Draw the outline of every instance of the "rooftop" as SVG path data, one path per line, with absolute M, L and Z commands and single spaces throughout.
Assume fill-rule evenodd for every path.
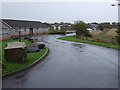
M 6 19 L 2 19 L 2 20 L 13 28 L 40 28 L 38 27 L 47 28 L 48 26 L 48 25 L 40 22 L 38 21 L 32 21 L 18 20 L 14 20 Z

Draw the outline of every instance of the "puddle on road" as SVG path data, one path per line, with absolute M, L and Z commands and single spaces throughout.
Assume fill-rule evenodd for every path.
M 63 43 L 67 43 L 65 42 L 60 42 Z
M 21 75 L 17 75 L 15 78 L 17 79 L 25 77 L 25 74 L 19 74 Z
M 74 46 L 75 50 L 79 50 L 79 52 L 84 53 L 84 49 L 82 49 L 86 46 L 85 45 L 79 44 L 71 44 Z
M 57 39 L 55 42 L 59 42 Z
M 71 44 L 73 45 L 80 48 L 82 48 L 86 45 L 78 44 Z
M 21 84 L 27 80 L 25 79 L 21 80 L 20 80 L 16 82 L 17 84 Z
M 26 75 L 26 74 L 28 71 L 23 72 L 25 73 L 20 74 L 15 77 L 15 80 L 17 84 L 21 84 L 27 80 L 28 78 Z

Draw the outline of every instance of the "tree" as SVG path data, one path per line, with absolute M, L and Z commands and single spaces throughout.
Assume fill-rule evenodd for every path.
M 102 24 L 101 24 L 97 26 L 99 27 L 98 28 L 102 31 L 104 30 L 104 28 Z
M 50 24 L 46 22 L 43 23 L 47 25 L 50 26 Z
M 92 22 L 92 24 L 99 24 L 96 22 Z
M 87 27 L 85 23 L 86 22 L 80 21 L 76 21 L 72 26 L 73 30 L 76 30 L 76 36 L 78 37 L 79 36 L 83 36 L 87 37 L 91 36 L 88 30 L 87 31 Z
M 98 27 L 99 29 L 103 31 L 105 29 L 111 29 L 112 27 L 110 23 L 108 22 L 104 23 L 100 23 Z
M 117 28 L 118 26 L 119 25 L 115 22 L 112 22 L 112 28 Z
M 66 32 L 67 30 L 67 28 L 63 27 L 61 27 L 61 31 Z

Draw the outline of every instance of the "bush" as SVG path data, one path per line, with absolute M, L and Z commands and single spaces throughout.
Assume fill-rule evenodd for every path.
M 88 30 L 87 31 L 87 27 L 85 23 L 86 22 L 80 21 L 76 21 L 72 27 L 75 31 L 76 29 L 76 34 L 78 38 L 79 36 L 86 37 L 90 37 L 91 36 Z

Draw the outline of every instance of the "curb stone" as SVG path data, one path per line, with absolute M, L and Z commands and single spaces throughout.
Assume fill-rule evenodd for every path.
M 43 56 L 38 59 L 31 64 L 30 64 L 25 67 L 21 69 L 16 70 L 14 71 L 3 74 L 2 73 L 2 78 L 6 78 L 7 77 L 21 72 L 29 69 L 37 64 L 42 61 L 47 57 L 49 53 L 49 49 L 47 48 L 45 49 L 47 49 Z

